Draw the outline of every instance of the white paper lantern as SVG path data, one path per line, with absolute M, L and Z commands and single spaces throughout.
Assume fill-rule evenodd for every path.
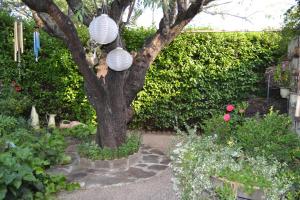
M 126 51 L 120 47 L 117 47 L 117 48 L 113 50 L 107 55 L 106 62 L 109 68 L 113 69 L 111 70 L 120 71 L 127 70 L 132 65 L 133 59 L 131 55 Z
M 117 38 L 118 34 L 118 27 L 114 20 L 107 15 L 105 14 L 103 14 L 93 19 L 89 26 L 89 32 L 92 39 L 98 43 L 103 44 L 107 44 L 112 42 Z

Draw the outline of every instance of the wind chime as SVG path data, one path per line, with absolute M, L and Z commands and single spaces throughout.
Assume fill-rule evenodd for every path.
M 20 65 L 21 61 L 21 55 L 24 51 L 23 34 L 23 25 L 22 23 L 18 18 L 17 21 L 14 22 L 14 61 L 19 63 L 17 64 Z
M 34 49 L 35 61 L 38 62 L 38 57 L 40 49 L 40 38 L 38 30 L 38 27 L 35 27 L 35 30 L 33 34 L 34 45 Z

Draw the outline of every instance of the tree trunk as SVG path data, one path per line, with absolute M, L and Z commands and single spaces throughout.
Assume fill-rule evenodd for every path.
M 126 108 L 126 102 L 125 97 L 123 92 L 124 76 L 124 72 L 115 72 L 110 70 L 109 74 L 105 79 L 105 93 L 102 94 L 102 98 L 95 102 L 94 108 L 96 108 L 97 120 L 98 125 L 97 130 L 96 141 L 99 146 L 103 148 L 103 147 L 116 148 L 125 142 L 126 136 L 127 125 Z

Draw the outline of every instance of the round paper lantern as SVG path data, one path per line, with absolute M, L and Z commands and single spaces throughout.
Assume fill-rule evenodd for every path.
M 89 32 L 92 39 L 101 44 L 107 44 L 112 42 L 117 38 L 118 34 L 118 27 L 114 20 L 107 15 L 105 14 L 103 14 L 93 19 L 89 26 Z
M 117 48 L 113 50 L 107 55 L 106 62 L 109 68 L 116 71 L 120 71 L 127 70 L 132 65 L 133 59 L 131 55 L 126 51 L 120 47 L 117 47 Z

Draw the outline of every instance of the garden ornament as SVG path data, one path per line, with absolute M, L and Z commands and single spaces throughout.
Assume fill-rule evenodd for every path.
M 47 113 L 46 118 L 48 122 L 48 128 L 55 128 L 56 127 L 55 122 L 55 120 L 56 114 L 48 114 Z M 49 116 L 49 120 L 48 118 Z
M 123 71 L 128 69 L 132 65 L 133 59 L 132 57 L 127 51 L 120 47 L 117 47 L 117 48 L 108 53 L 106 61 L 109 68 L 115 71 Z
M 31 126 L 35 129 L 39 129 L 40 128 L 39 123 L 39 116 L 36 110 L 35 106 L 32 106 L 31 112 L 30 119 Z
M 100 44 L 107 44 L 112 42 L 117 38 L 118 34 L 118 27 L 115 21 L 106 14 L 103 14 L 93 19 L 89 26 L 89 32 L 92 40 L 93 40 Z
M 64 128 L 72 128 L 82 124 L 82 123 L 78 121 L 74 121 L 62 120 L 59 126 L 59 128 L 63 129 Z
M 39 33 L 37 28 L 36 28 L 33 35 L 34 43 L 34 49 L 35 61 L 38 62 L 38 57 L 40 49 L 40 38 Z
M 23 23 L 18 18 L 18 20 L 14 22 L 14 61 L 20 63 L 21 61 L 21 55 L 24 51 L 23 34 Z

